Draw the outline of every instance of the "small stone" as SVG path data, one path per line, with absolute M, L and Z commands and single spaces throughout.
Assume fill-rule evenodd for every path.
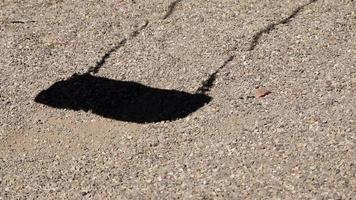
M 157 147 L 159 144 L 159 140 L 155 140 L 149 145 L 152 147 Z
M 272 92 L 270 91 L 265 88 L 262 87 L 255 90 L 255 97 L 258 98 L 264 97 L 270 94 Z

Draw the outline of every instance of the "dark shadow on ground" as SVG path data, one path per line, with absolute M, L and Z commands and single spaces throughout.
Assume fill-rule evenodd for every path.
M 66 80 L 60 81 L 55 83 L 47 89 L 41 92 L 36 96 L 35 101 L 48 106 L 57 108 L 66 109 L 90 111 L 104 117 L 128 122 L 145 123 L 165 121 L 170 121 L 185 117 L 210 102 L 212 98 L 203 94 L 192 94 L 180 91 L 152 88 L 135 82 L 119 81 L 85 74 L 83 75 L 75 75 Z

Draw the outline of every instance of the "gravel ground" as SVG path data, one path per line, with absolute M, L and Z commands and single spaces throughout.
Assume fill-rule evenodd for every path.
M 356 2 L 352 0 L 278 0 L 194 0 L 113 0 L 91 1 L 57 0 L 1 0 L 0 5 L 0 118 L 0 199 L 356 199 Z M 203 95 L 205 99 L 192 108 L 187 100 Z M 124 108 L 116 110 L 115 101 L 124 102 Z M 39 98 L 40 94 L 52 94 L 51 98 Z M 271 92 L 264 96 L 258 88 Z M 120 97 L 114 96 L 120 87 Z

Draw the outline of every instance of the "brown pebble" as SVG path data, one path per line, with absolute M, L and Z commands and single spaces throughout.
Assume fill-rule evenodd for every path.
M 271 93 L 271 91 L 270 91 L 265 88 L 259 88 L 255 90 L 255 97 L 258 98 L 264 97 Z

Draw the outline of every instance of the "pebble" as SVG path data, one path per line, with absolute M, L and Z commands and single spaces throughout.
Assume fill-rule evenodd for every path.
M 258 98 L 264 97 L 270 94 L 272 92 L 268 90 L 265 88 L 261 87 L 255 90 L 255 97 Z

